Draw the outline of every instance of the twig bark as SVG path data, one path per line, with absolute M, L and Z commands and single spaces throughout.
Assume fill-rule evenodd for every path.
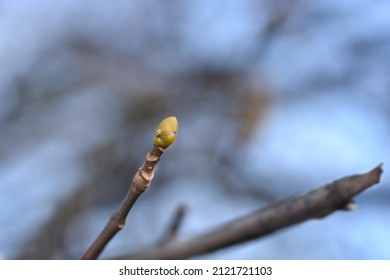
M 129 259 L 186 259 L 198 255 L 210 252 L 267 235 L 286 227 L 311 219 L 318 218 L 322 218 L 338 210 L 351 210 L 351 205 L 353 205 L 353 197 L 375 184 L 379 182 L 382 171 L 381 164 L 367 173 L 345 177 L 293 199 L 286 200 L 231 222 L 222 227 L 211 232 L 188 240 L 171 242 L 126 257 Z
M 156 129 L 155 132 L 153 149 L 147 154 L 144 164 L 137 172 L 133 179 L 128 192 L 120 207 L 110 218 L 105 227 L 90 247 L 82 257 L 85 260 L 97 259 L 107 244 L 125 225 L 126 218 L 137 199 L 149 186 L 154 176 L 154 169 L 165 149 L 175 142 L 178 125 L 177 121 L 175 117 L 168 117 L 162 121 Z
M 181 205 L 176 211 L 171 223 L 169 227 L 167 232 L 158 244 L 163 245 L 171 242 L 175 240 L 177 236 L 177 234 L 181 226 L 187 210 L 187 206 L 185 205 Z

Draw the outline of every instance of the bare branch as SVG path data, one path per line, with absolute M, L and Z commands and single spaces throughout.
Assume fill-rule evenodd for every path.
M 353 209 L 353 197 L 375 184 L 379 182 L 382 171 L 381 164 L 367 173 L 345 177 L 293 199 L 286 200 L 231 222 L 211 232 L 188 240 L 171 242 L 126 257 L 130 259 L 186 259 L 198 255 L 203 254 L 244 242 L 270 234 L 281 229 L 310 219 L 319 218 L 323 218 L 337 210 L 346 210 Z
M 154 169 L 166 148 L 173 144 L 176 138 L 177 128 L 178 125 L 175 117 L 168 117 L 161 122 L 155 131 L 154 143 L 153 148 L 147 155 L 144 164 L 135 175 L 133 179 L 128 192 L 119 209 L 111 217 L 105 227 L 91 246 L 82 257 L 82 259 L 97 259 L 107 244 L 125 225 L 126 218 L 135 202 L 142 193 L 149 187 L 154 175 Z
M 176 211 L 171 224 L 169 227 L 167 232 L 160 242 L 159 244 L 162 245 L 169 243 L 176 239 L 177 234 L 181 226 L 186 213 L 187 209 L 186 205 L 180 205 L 180 206 Z

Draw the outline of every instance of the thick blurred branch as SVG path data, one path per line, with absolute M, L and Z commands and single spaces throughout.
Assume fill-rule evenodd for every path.
M 231 222 L 222 227 L 211 232 L 188 240 L 169 242 L 126 257 L 129 259 L 186 259 L 198 255 L 203 254 L 244 242 L 270 234 L 280 229 L 311 219 L 325 217 L 337 210 L 352 210 L 353 197 L 370 187 L 379 182 L 382 171 L 381 164 L 367 173 L 345 177 L 293 199 L 286 200 Z

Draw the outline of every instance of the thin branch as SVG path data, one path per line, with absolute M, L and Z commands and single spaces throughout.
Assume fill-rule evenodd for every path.
M 159 243 L 159 245 L 163 245 L 171 242 L 175 240 L 178 232 L 181 226 L 185 216 L 187 210 L 187 206 L 185 205 L 180 205 L 178 209 L 177 209 L 170 225 L 167 232 Z
M 325 217 L 338 210 L 349 210 L 353 209 L 353 197 L 375 184 L 379 182 L 382 171 L 381 164 L 367 173 L 345 177 L 293 199 L 286 200 L 231 222 L 222 227 L 211 232 L 188 240 L 172 242 L 143 251 L 127 257 L 130 259 L 186 259 L 198 255 L 203 254 L 244 242 L 270 234 L 280 229 L 311 219 Z
M 154 176 L 154 169 L 166 148 L 173 144 L 176 138 L 177 128 L 178 125 L 175 117 L 168 117 L 161 122 L 155 131 L 154 143 L 153 148 L 147 155 L 143 166 L 138 171 L 134 177 L 129 190 L 119 209 L 111 216 L 105 227 L 87 251 L 81 258 L 85 260 L 97 259 L 105 247 L 109 242 L 125 225 L 126 218 L 137 199 L 149 186 Z

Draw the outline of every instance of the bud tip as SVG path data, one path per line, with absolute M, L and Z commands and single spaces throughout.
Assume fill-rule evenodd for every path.
M 172 116 L 170 116 L 161 121 L 160 123 L 155 130 L 154 135 L 154 144 L 155 144 L 161 147 L 166 148 L 173 144 L 175 142 L 178 129 L 178 123 L 176 117 Z

